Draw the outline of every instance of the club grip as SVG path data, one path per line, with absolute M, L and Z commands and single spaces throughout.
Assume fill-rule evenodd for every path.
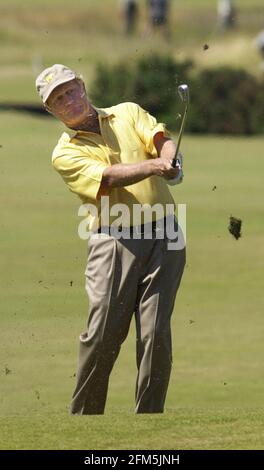
M 172 161 L 172 167 L 175 168 L 176 168 L 177 165 L 181 167 L 181 164 L 180 160 L 176 157 L 174 157 Z
M 177 162 L 177 158 L 175 158 L 177 157 L 173 158 L 172 163 L 172 167 L 175 168 L 176 168 Z

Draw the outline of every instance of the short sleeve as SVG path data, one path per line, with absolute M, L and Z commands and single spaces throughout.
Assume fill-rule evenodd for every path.
M 90 202 L 96 202 L 102 179 L 103 171 L 109 166 L 102 162 L 98 161 L 91 157 L 76 153 L 76 155 L 67 155 L 67 152 L 60 155 L 55 155 L 52 162 L 53 166 L 59 173 L 71 191 L 79 195 L 83 199 L 87 200 Z
M 158 123 L 155 117 L 154 117 L 145 110 L 138 105 L 131 102 L 131 109 L 133 113 L 133 117 L 134 121 L 135 129 L 142 142 L 144 143 L 147 152 L 154 157 L 157 157 L 157 151 L 154 144 L 154 137 L 157 133 L 162 132 L 165 137 L 169 137 L 169 133 L 164 123 Z

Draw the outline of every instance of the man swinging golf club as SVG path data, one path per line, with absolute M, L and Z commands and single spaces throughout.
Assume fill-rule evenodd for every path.
M 185 264 L 185 247 L 175 250 L 168 250 L 169 237 L 165 231 L 162 238 L 158 234 L 158 221 L 154 210 L 151 215 L 151 219 L 146 221 L 134 214 L 134 205 L 174 206 L 174 202 L 167 185 L 168 180 L 174 179 L 176 183 L 182 181 L 182 169 L 172 166 L 177 147 L 169 137 L 164 124 L 158 123 L 155 118 L 136 104 L 127 102 L 108 108 L 96 108 L 88 99 L 83 81 L 69 68 L 59 63 L 41 72 L 36 81 L 36 87 L 46 109 L 65 124 L 68 129 L 60 138 L 54 150 L 52 160 L 54 168 L 58 171 L 70 190 L 78 195 L 82 201 L 97 207 L 99 216 L 89 218 L 92 235 L 89 240 L 86 274 L 86 288 L 89 299 L 89 315 L 86 329 L 80 336 L 80 353 L 76 387 L 73 394 L 70 410 L 72 414 L 104 414 L 109 377 L 122 345 L 128 333 L 131 320 L 135 314 L 137 339 L 136 344 L 137 375 L 135 397 L 135 413 L 163 413 L 172 364 L 172 353 L 170 320 Z M 118 219 L 118 229 L 125 227 L 129 236 L 116 237 L 103 222 L 101 202 L 102 197 L 108 197 L 110 210 L 118 202 L 126 206 L 129 219 Z M 172 220 L 177 229 L 177 220 Z

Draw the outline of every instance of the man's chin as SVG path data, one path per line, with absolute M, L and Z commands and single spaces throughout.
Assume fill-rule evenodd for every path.
M 82 121 L 80 118 L 80 120 L 76 120 L 72 121 L 74 120 L 65 119 L 64 122 L 64 124 L 68 127 L 72 129 L 79 129 L 77 128 L 81 125 Z

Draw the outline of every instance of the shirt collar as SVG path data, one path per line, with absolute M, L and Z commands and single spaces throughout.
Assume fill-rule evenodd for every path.
M 94 106 L 93 106 L 94 108 L 97 112 L 99 116 L 99 118 L 106 119 L 104 118 L 109 118 L 115 115 L 114 114 L 114 113 L 110 111 L 112 109 L 110 108 L 98 108 Z M 76 136 L 77 133 L 85 132 L 86 131 L 76 130 L 78 131 L 68 128 L 66 133 L 70 138 L 70 139 Z
M 98 108 L 94 106 L 93 106 L 94 108 L 102 118 L 106 118 L 114 116 L 114 113 L 110 111 L 112 109 L 110 108 Z

